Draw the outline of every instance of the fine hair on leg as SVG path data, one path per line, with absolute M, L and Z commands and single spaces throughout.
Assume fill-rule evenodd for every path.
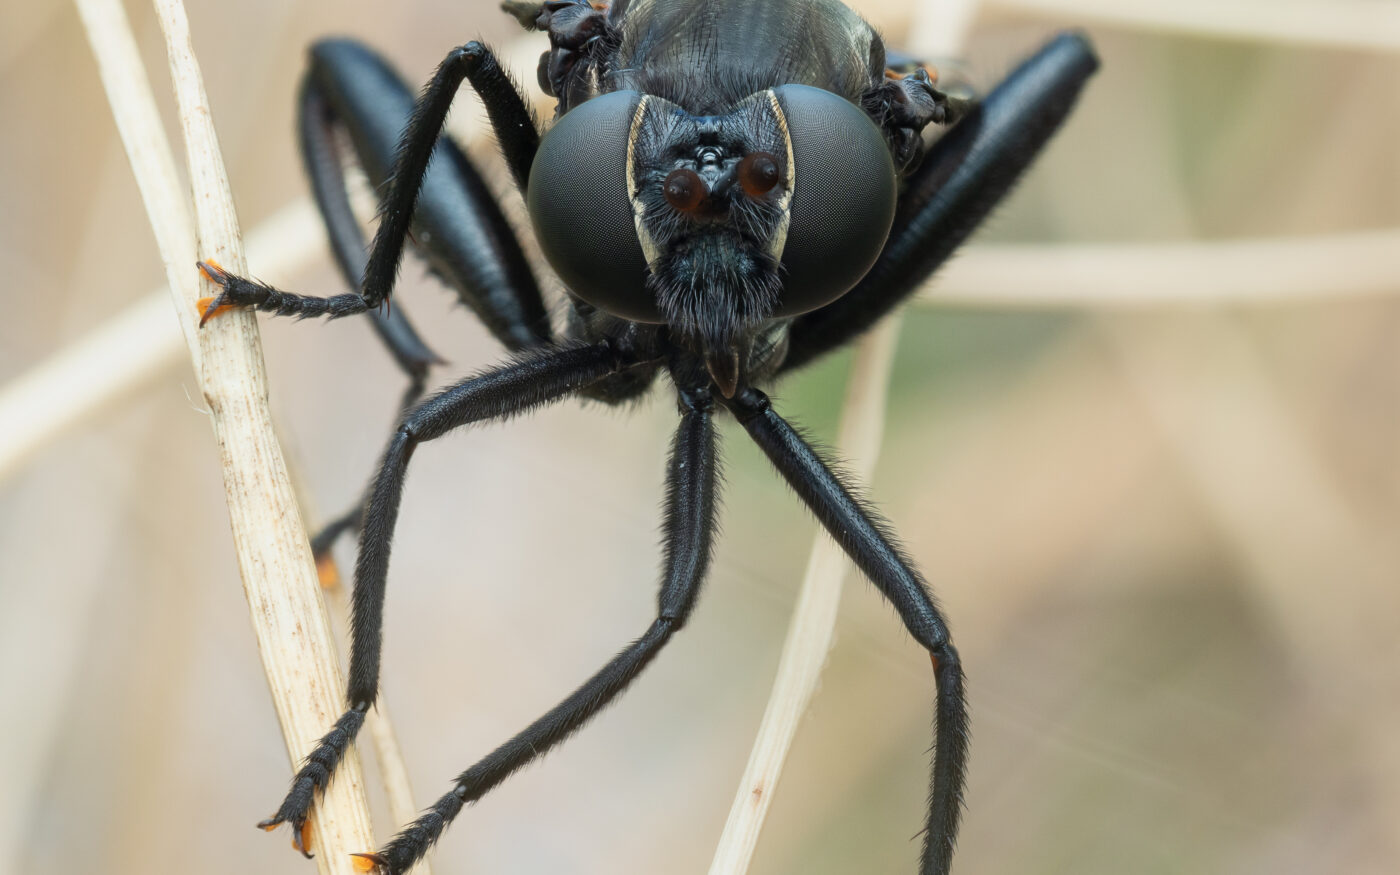
M 453 788 L 377 853 L 361 855 L 375 864 L 383 875 L 401 875 L 414 865 L 427 851 L 464 806 L 479 799 L 512 774 L 566 739 L 625 690 L 685 623 L 695 603 L 710 560 L 719 475 L 711 396 L 707 389 L 681 393 L 682 418 L 673 442 L 666 478 L 667 490 L 663 533 L 664 551 L 657 617 L 643 635 L 628 645 L 601 669 L 553 709 L 458 776 Z
M 726 404 L 783 477 L 864 574 L 891 603 L 916 641 L 928 651 L 933 665 L 936 689 L 934 757 L 920 875 L 945 875 L 949 871 L 960 817 L 968 741 L 968 721 L 961 665 L 944 620 L 922 578 L 896 544 L 887 524 L 869 505 L 857 498 L 801 435 L 774 410 L 763 392 L 747 388 Z
M 483 97 L 509 165 L 523 189 L 539 138 L 533 118 L 520 95 L 489 49 L 474 41 L 451 51 L 439 66 L 412 111 L 397 148 L 386 194 L 380 202 L 379 220 L 358 294 L 350 293 L 323 298 L 292 293 L 223 271 L 218 265 L 202 261 L 198 266 L 213 280 L 223 286 L 223 292 L 208 302 L 201 321 L 206 321 L 227 306 L 241 306 L 282 315 L 339 318 L 364 312 L 387 302 L 393 287 L 426 172 L 457 90 L 463 80 L 470 81 Z
M 398 514 L 408 463 L 416 446 L 469 423 L 505 418 L 569 396 L 632 363 L 622 360 L 612 346 L 602 343 L 538 349 L 520 354 L 513 361 L 464 380 L 439 392 L 408 413 L 387 447 L 364 511 L 352 596 L 351 651 L 346 698 L 348 709 L 310 754 L 276 813 L 258 825 L 266 830 L 288 821 L 296 830 L 294 841 L 301 850 L 301 832 L 316 789 L 325 786 L 363 723 L 364 716 L 377 697 L 382 638 L 383 607 L 391 541 Z

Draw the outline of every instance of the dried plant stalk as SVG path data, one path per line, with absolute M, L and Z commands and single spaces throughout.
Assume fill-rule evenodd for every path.
M 0 389 L 0 481 L 54 441 L 189 360 L 186 342 L 170 317 L 170 285 L 153 290 Z M 314 204 L 302 198 L 259 225 L 245 240 L 252 260 L 273 275 L 293 271 L 312 259 L 322 246 L 324 238 Z M 81 1 L 78 5 L 92 33 L 108 32 L 97 8 L 108 4 Z M 145 154 L 134 160 L 165 162 L 156 155 L 162 148 L 167 159 L 170 150 L 162 140 L 159 148 L 149 143 L 134 148 Z M 176 215 L 186 213 L 182 201 L 172 210 Z
M 1036 13 L 1083 26 L 1095 24 L 1157 32 L 1178 32 L 1197 36 L 1389 51 L 1400 50 L 1400 5 L 1372 0 L 1235 0 L 1175 0 L 1171 2 L 1131 2 L 1127 0 L 986 0 L 988 10 Z
M 8 464 L 17 461 L 87 414 L 128 392 L 179 359 L 179 334 L 169 328 L 167 290 L 158 290 L 143 298 L 111 325 L 105 326 L 11 386 L 0 398 L 0 423 L 7 423 L 7 412 L 28 412 L 19 428 L 3 430 L 9 439 L 0 446 L 0 477 Z M 311 200 L 301 198 L 267 219 L 248 237 L 248 249 L 265 269 L 277 274 L 297 269 L 323 248 L 322 221 Z M 383 697 L 366 720 L 393 818 L 402 824 L 417 815 L 406 767 Z M 126 30 L 125 21 L 112 21 L 121 11 L 115 3 L 79 3 L 92 35 Z M 174 179 L 174 161 L 163 138 L 133 149 L 134 160 L 158 167 L 157 178 Z M 151 212 L 173 219 L 186 216 L 185 204 L 165 196 Z M 37 410 L 26 402 L 35 397 L 64 399 Z M 168 266 L 177 271 L 189 263 L 189 258 L 170 258 Z M 170 222 L 164 238 L 183 237 Z M 63 391 L 69 385 L 91 386 L 82 393 Z M 180 277 L 171 277 L 177 301 L 186 301 L 175 285 Z M 147 119 L 154 115 L 154 103 L 142 108 Z M 172 186 L 147 186 L 161 195 Z M 132 45 L 118 50 L 134 59 Z M 418 871 L 431 875 L 426 861 Z M 348 615 L 340 598 L 339 612 Z
M 244 266 L 237 225 L 201 79 L 190 43 L 187 20 L 180 0 L 156 0 L 155 6 L 166 40 L 186 144 L 195 205 L 196 233 L 191 227 L 172 158 L 125 14 L 116 0 L 79 0 L 79 4 L 166 266 L 167 274 L 219 445 L 235 545 L 260 651 L 291 756 L 299 760 L 339 714 L 341 678 L 309 546 L 267 407 L 265 378 L 255 320 L 250 313 L 230 313 L 201 332 L 196 326 L 198 288 L 193 267 L 197 252 L 242 273 Z M 350 853 L 375 847 L 357 757 L 350 755 L 319 803 L 313 831 L 322 873 L 353 872 Z
M 260 651 L 292 761 L 299 762 L 340 714 L 343 682 L 308 540 L 267 404 L 267 390 L 256 317 L 249 311 L 229 313 L 198 333 L 203 362 L 200 377 L 221 454 L 233 536 Z M 247 269 L 229 187 L 181 0 L 155 0 L 155 8 L 164 34 L 185 144 L 192 191 L 198 254 L 242 275 Z M 318 801 L 313 824 L 318 863 L 323 872 L 354 872 L 351 854 L 376 847 L 357 755 L 348 754 Z M 205 280 L 205 290 L 217 295 L 217 285 Z M 195 307 L 188 306 L 185 319 L 195 319 Z
M 77 342 L 50 357 L 0 389 L 0 481 L 27 462 L 31 456 L 90 417 L 124 399 L 141 386 L 166 373 L 186 358 L 178 331 L 171 325 L 167 297 L 163 290 L 138 301 Z
M 996 307 L 1086 307 L 1109 308 L 1251 303 L 1268 304 L 1290 300 L 1357 297 L 1393 293 L 1400 289 L 1400 229 L 1388 228 L 1311 236 L 1137 244 L 987 245 L 970 247 L 921 289 L 915 300 L 918 304 Z

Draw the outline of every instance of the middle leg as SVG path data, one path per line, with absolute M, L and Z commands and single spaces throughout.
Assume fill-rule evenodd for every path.
M 718 467 L 709 391 L 681 392 L 683 416 L 672 446 L 667 475 L 667 501 L 664 528 L 664 574 L 660 588 L 657 617 L 647 630 L 556 707 L 457 777 L 454 787 L 415 822 L 407 826 L 378 853 L 361 855 L 377 866 L 382 875 L 402 875 L 421 858 L 465 805 L 475 802 L 513 773 L 567 738 L 621 693 L 658 653 L 689 616 L 709 564 L 715 512 Z
M 443 390 L 409 413 L 390 442 L 372 486 L 363 519 L 352 599 L 351 652 L 346 695 L 347 710 L 308 756 L 276 814 L 258 825 L 268 830 L 286 821 L 294 827 L 297 846 L 316 790 L 325 786 L 361 727 L 377 696 L 381 653 L 383 610 L 390 550 L 409 462 L 416 446 L 473 422 L 508 417 L 568 396 L 635 363 L 606 342 L 594 345 L 552 348 L 524 353 L 512 362 Z

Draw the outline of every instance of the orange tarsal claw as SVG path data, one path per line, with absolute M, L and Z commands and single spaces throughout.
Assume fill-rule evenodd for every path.
M 199 299 L 196 303 L 197 310 L 200 314 L 200 325 L 202 326 L 210 319 L 224 312 L 234 309 L 233 305 L 225 304 L 211 310 L 216 297 L 205 297 Z M 213 259 L 196 263 L 200 271 L 206 279 L 221 285 L 227 281 L 229 274 Z
M 302 826 L 298 834 L 294 839 L 293 844 L 294 848 L 302 852 L 304 855 L 309 856 L 312 848 L 312 820 L 308 817 Z
M 316 560 L 316 564 L 319 583 L 323 589 L 335 589 L 340 583 L 340 577 L 336 563 L 330 555 L 325 555 Z
M 222 277 L 227 275 L 227 273 L 218 262 L 213 259 L 197 263 L 202 274 L 208 279 L 214 282 L 222 282 Z
M 383 860 L 379 855 L 370 853 L 352 853 L 353 861 L 353 865 L 357 872 L 368 873 L 375 871 L 382 864 Z
M 208 320 L 225 312 L 235 309 L 234 305 L 228 304 L 222 304 L 211 312 L 207 312 L 217 298 L 211 296 L 198 299 L 196 303 L 197 310 L 201 315 L 201 324 Z

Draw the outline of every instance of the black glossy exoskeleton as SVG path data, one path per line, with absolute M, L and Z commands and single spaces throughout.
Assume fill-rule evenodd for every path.
M 402 873 L 423 855 L 461 809 L 581 726 L 625 688 L 687 620 L 708 565 L 718 485 L 713 417 L 721 409 L 735 416 L 801 498 L 893 606 L 932 660 L 936 687 L 934 763 L 920 873 L 949 871 L 959 816 L 968 733 L 961 664 L 928 588 L 877 516 L 773 408 L 759 386 L 853 339 L 903 300 L 979 225 L 1062 122 L 1098 61 L 1082 36 L 1060 35 L 978 103 L 960 103 L 941 94 L 926 71 L 889 72 L 883 42 L 863 20 L 836 0 L 555 0 L 503 4 L 524 26 L 548 32 L 551 47 L 539 63 L 539 85 L 558 100 L 555 121 L 542 138 L 522 96 L 486 47 L 472 42 L 449 53 L 419 99 L 368 49 L 349 41 L 316 44 L 301 96 L 301 135 L 310 175 L 343 272 L 359 292 L 323 298 L 294 295 L 201 265 L 224 288 L 204 317 L 226 304 L 290 315 L 338 317 L 370 311 L 384 339 L 411 377 L 413 401 L 434 358 L 398 310 L 383 313 L 410 229 L 420 253 L 512 353 L 511 361 L 449 387 L 407 411 L 389 444 L 365 502 L 316 539 L 322 553 L 341 530 L 360 528 L 346 712 L 311 754 L 267 828 L 288 821 L 301 832 L 316 789 L 327 782 L 376 699 L 386 572 L 406 468 L 415 446 L 466 424 L 517 413 L 575 394 L 613 404 L 638 397 L 664 372 L 676 389 L 681 418 L 668 465 L 663 579 L 654 624 L 562 703 L 459 776 L 448 793 L 369 860 L 386 873 Z M 467 157 L 440 133 L 449 105 L 464 78 L 481 95 L 548 262 L 568 288 L 564 324 L 553 326 L 519 244 Z M 368 254 L 347 200 L 334 131 L 343 127 L 371 180 L 384 191 L 378 229 Z M 932 123 L 953 125 L 925 151 L 924 128 Z

